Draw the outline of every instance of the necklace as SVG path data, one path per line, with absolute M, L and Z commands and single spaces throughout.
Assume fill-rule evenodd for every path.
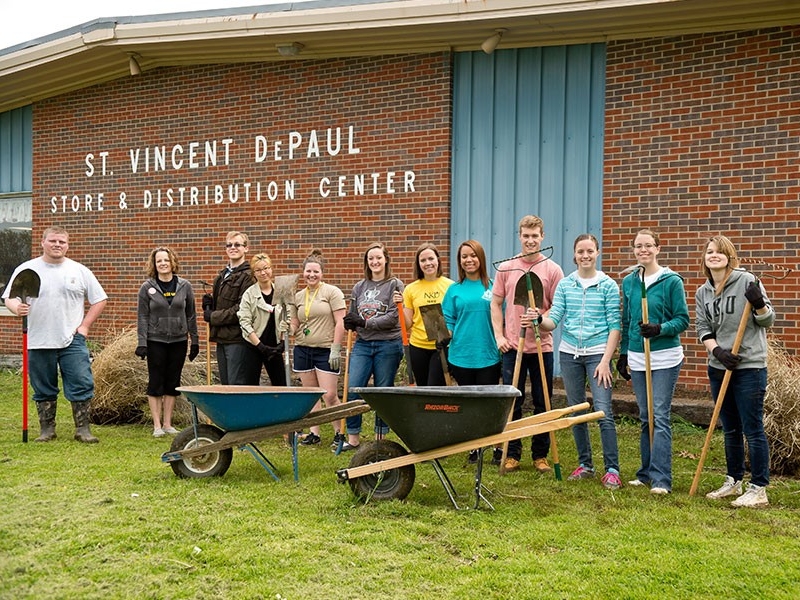
M 319 284 L 314 291 L 313 296 L 309 297 L 309 289 L 307 286 L 305 290 L 304 301 L 304 309 L 305 319 L 303 332 L 306 336 L 310 334 L 310 330 L 308 326 L 308 322 L 310 313 L 311 306 L 318 293 L 321 286 Z

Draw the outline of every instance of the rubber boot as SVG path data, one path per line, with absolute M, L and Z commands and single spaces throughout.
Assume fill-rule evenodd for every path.
M 40 428 L 40 436 L 33 441 L 38 442 L 47 442 L 56 439 L 55 424 L 56 426 L 56 415 L 57 401 L 38 401 L 36 405 L 39 418 Z
M 74 438 L 83 443 L 97 443 L 100 441 L 91 434 L 89 422 L 89 400 L 82 402 L 71 402 L 74 420 L 76 428 Z

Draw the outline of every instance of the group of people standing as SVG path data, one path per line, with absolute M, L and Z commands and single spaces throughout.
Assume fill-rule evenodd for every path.
M 224 385 L 258 385 L 264 367 L 273 386 L 288 384 L 285 336 L 294 336 L 293 367 L 304 386 L 323 387 L 325 406 L 337 405 L 342 344 L 355 338 L 349 365 L 350 387 L 393 385 L 403 354 L 402 330 L 409 330 L 409 366 L 417 385 L 444 385 L 451 375 L 459 385 L 510 384 L 524 392 L 514 403 L 513 419 L 521 419 L 524 394 L 530 376 L 534 414 L 546 411 L 545 393 L 552 395 L 554 354 L 552 331 L 561 325 L 559 361 L 569 406 L 585 402 L 587 380 L 595 408 L 606 413 L 599 423 L 604 465 L 603 486 L 612 490 L 622 486 L 616 430 L 611 403 L 613 358 L 620 377 L 631 381 L 639 408 L 641 464 L 630 486 L 649 486 L 651 494 L 664 495 L 672 491 L 671 401 L 684 358 L 680 337 L 690 324 L 682 277 L 657 261 L 662 247 L 655 231 L 639 230 L 631 244 L 636 263 L 620 286 L 596 267 L 601 248 L 593 234 L 579 234 L 573 245 L 574 272 L 565 277 L 562 268 L 543 254 L 544 222 L 532 214 L 519 221 L 520 254 L 498 265 L 494 280 L 490 279 L 485 252 L 479 241 L 467 240 L 456 248 L 458 282 L 445 277 L 439 251 L 433 243 L 420 244 L 415 254 L 412 280 L 407 286 L 394 275 L 388 250 L 382 243 L 371 244 L 363 254 L 364 277 L 354 285 L 348 301 L 340 289 L 323 281 L 326 259 L 316 250 L 303 261 L 304 287 L 288 300 L 277 301 L 270 256 L 258 252 L 248 262 L 249 236 L 236 230 L 227 234 L 224 247 L 229 262 L 214 280 L 212 293 L 202 295 L 202 315 L 216 348 L 220 382 Z M 776 317 L 761 282 L 739 266 L 735 247 L 727 237 L 715 236 L 707 242 L 700 265 L 706 280 L 695 294 L 697 336 L 709 353 L 708 374 L 712 394 L 720 402 L 728 473 L 722 486 L 706 495 L 710 498 L 734 497 L 733 506 L 768 505 L 769 451 L 763 424 L 763 403 L 766 387 L 766 331 Z M 89 269 L 66 258 L 68 233 L 55 227 L 46 229 L 42 238 L 43 255 L 17 267 L 2 298 L 13 313 L 30 319 L 29 364 L 43 442 L 55 439 L 55 412 L 60 369 L 66 398 L 72 403 L 78 441 L 98 442 L 89 430 L 88 406 L 94 392 L 85 335 L 106 304 L 106 294 Z M 156 437 L 177 433 L 170 421 L 186 355 L 192 361 L 199 353 L 197 317 L 191 283 L 180 277 L 178 257 L 169 247 L 157 247 L 146 261 L 147 278 L 139 289 L 136 355 L 148 362 L 147 394 Z M 579 463 L 568 479 L 588 479 L 596 475 L 587 423 L 572 427 Z M 336 422 L 332 446 L 347 451 L 360 447 L 361 415 L 348 418 L 343 432 Z M 26 268 L 36 271 L 42 282 L 37 299 L 9 297 L 15 277 Z M 440 303 L 450 338 L 430 340 L 421 307 Z M 532 436 L 531 455 L 536 471 L 548 473 L 549 434 Z M 519 302 L 517 290 L 521 277 L 535 278 L 538 295 L 534 302 Z M 510 442 L 504 471 L 518 471 L 522 458 L 522 440 Z M 312 445 L 321 443 L 319 428 L 312 428 L 302 443 Z M 744 489 L 746 439 L 752 479 Z M 389 428 L 376 416 L 375 436 L 384 436 Z M 718 399 L 726 371 L 732 371 L 724 398 Z M 500 464 L 502 451 L 495 447 L 491 462 Z

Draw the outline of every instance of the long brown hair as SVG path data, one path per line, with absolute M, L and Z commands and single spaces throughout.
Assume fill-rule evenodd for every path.
M 701 259 L 701 264 L 702 272 L 708 280 L 715 288 L 715 294 L 719 295 L 733 270 L 739 267 L 739 261 L 736 249 L 730 239 L 722 235 L 718 235 L 710 237 L 705 246 Z M 719 253 L 725 255 L 728 259 L 725 276 L 718 284 L 714 282 L 711 271 L 705 264 L 705 256 L 709 246 L 713 242 Z
M 438 248 L 432 242 L 424 242 L 416 250 L 414 262 L 414 275 L 415 279 L 420 280 L 424 279 L 424 274 L 419 264 L 419 257 L 422 252 L 429 249 L 433 251 L 437 258 L 438 265 L 437 272 L 437 277 L 441 277 L 443 273 L 441 258 Z
M 482 245 L 477 240 L 468 240 L 461 243 L 458 248 L 456 255 L 459 282 L 463 282 L 466 277 L 466 273 L 463 268 L 460 257 L 462 248 L 466 246 L 470 248 L 474 251 L 476 256 L 479 261 L 479 277 L 485 288 L 488 288 L 489 282 L 488 271 L 486 265 L 485 251 Z
M 149 278 L 155 278 L 157 275 L 157 270 L 155 266 L 155 257 L 158 252 L 166 252 L 170 261 L 172 273 L 177 274 L 179 270 L 179 262 L 176 253 L 171 248 L 164 246 L 155 248 L 151 251 L 145 265 L 145 270 Z
M 369 267 L 369 262 L 368 258 L 369 252 L 373 249 L 380 249 L 382 252 L 385 259 L 385 274 L 384 272 L 385 279 L 390 279 L 392 276 L 392 272 L 390 262 L 390 257 L 388 251 L 383 243 L 379 242 L 374 242 L 368 246 L 363 255 L 364 271 L 365 279 L 370 280 L 372 279 L 372 273 Z

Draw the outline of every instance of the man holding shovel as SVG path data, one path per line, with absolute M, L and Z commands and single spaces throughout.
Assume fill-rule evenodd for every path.
M 35 441 L 46 442 L 56 438 L 55 426 L 59 369 L 63 380 L 64 395 L 71 404 L 76 428 L 74 438 L 82 443 L 97 443 L 98 439 L 91 434 L 89 422 L 89 406 L 94 394 L 94 385 L 86 339 L 90 328 L 106 306 L 107 295 L 91 271 L 83 265 L 67 258 L 68 234 L 64 229 L 53 227 L 45 229 L 42 238 L 43 256 L 25 262 L 16 269 L 3 295 L 6 307 L 17 316 L 28 318 L 28 338 L 30 377 L 40 422 L 40 435 Z M 39 274 L 40 286 L 37 298 L 28 304 L 26 298 L 11 298 L 10 293 L 15 277 L 28 268 Z M 88 301 L 90 306 L 87 312 L 84 303 Z
M 534 414 L 545 412 L 546 408 L 543 384 L 552 394 L 553 374 L 553 344 L 551 332 L 541 331 L 540 343 L 547 381 L 542 381 L 535 335 L 525 336 L 519 381 L 513 382 L 517 352 L 517 342 L 521 326 L 521 321 L 528 308 L 514 303 L 515 293 L 518 281 L 527 272 L 535 273 L 541 281 L 543 294 L 542 305 L 536 308 L 543 313 L 549 310 L 558 283 L 564 276 L 562 269 L 556 263 L 540 255 L 541 243 L 544 238 L 543 221 L 537 216 L 529 215 L 522 218 L 519 223 L 520 255 L 499 265 L 492 291 L 491 313 L 493 330 L 497 347 L 502 354 L 503 384 L 514 385 L 523 393 L 514 401 L 513 420 L 521 419 L 526 383 L 526 374 L 530 374 Z M 545 473 L 551 471 L 547 458 L 550 446 L 549 433 L 543 433 L 532 437 L 532 455 L 534 466 L 539 472 Z M 513 440 L 509 442 L 507 460 L 502 467 L 506 472 L 519 470 L 522 453 L 521 440 Z

